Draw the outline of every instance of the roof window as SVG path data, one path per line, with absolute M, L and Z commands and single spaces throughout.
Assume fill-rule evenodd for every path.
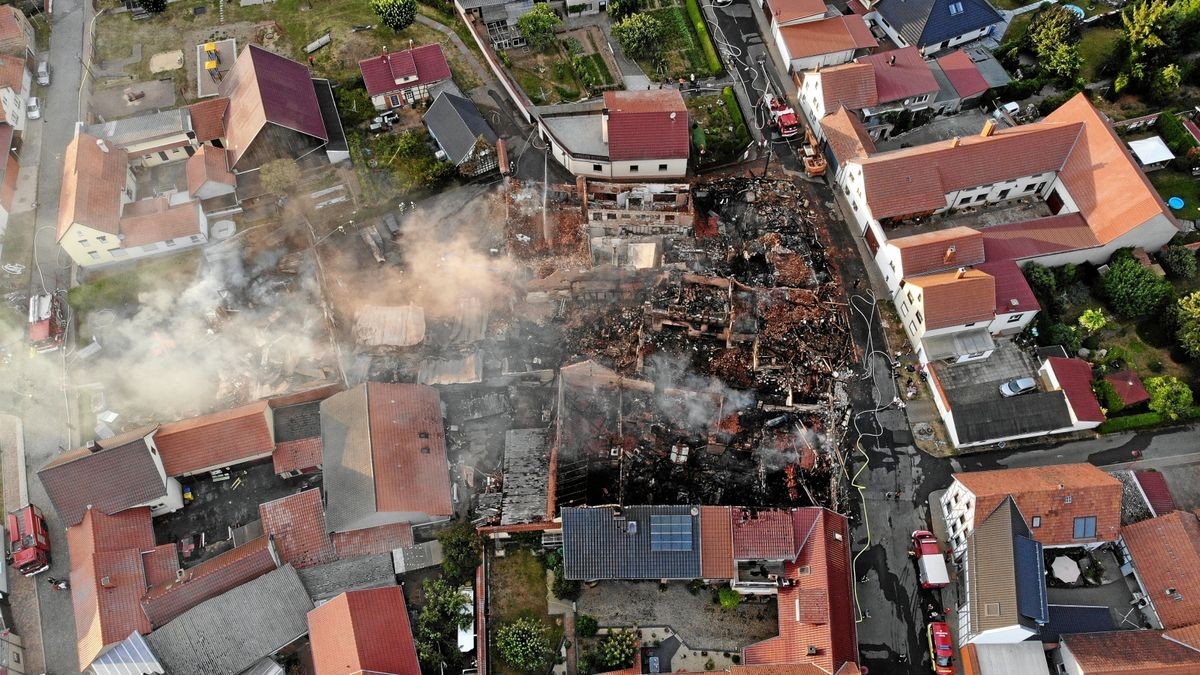
M 951 16 L 956 16 L 963 13 L 964 9 L 963 5 L 961 1 L 957 1 L 952 3 L 948 6 L 949 12 Z

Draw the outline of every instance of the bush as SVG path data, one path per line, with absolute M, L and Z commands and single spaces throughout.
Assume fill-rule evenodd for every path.
M 1150 378 L 1145 382 L 1146 390 L 1150 394 L 1149 409 L 1165 418 L 1172 421 L 1189 416 L 1193 402 L 1193 395 L 1189 386 L 1177 378 L 1168 376 Z
M 1097 428 L 1098 432 L 1103 434 L 1151 428 L 1166 424 L 1170 422 L 1157 413 L 1150 412 L 1113 418 L 1104 422 Z M 1188 413 L 1187 418 L 1192 419 L 1200 417 L 1200 407 L 1192 407 Z
M 598 628 L 598 622 L 594 617 L 584 614 L 580 614 L 576 622 L 576 631 L 579 636 L 584 637 L 591 637 L 597 634 Z
M 481 561 L 482 541 L 473 525 L 467 520 L 456 520 L 453 524 L 437 533 L 437 538 L 443 549 L 442 573 L 447 582 L 456 585 L 462 585 L 474 578 L 478 567 Z
M 1056 323 L 1051 325 L 1045 336 L 1046 345 L 1062 345 L 1069 356 L 1074 356 L 1079 350 L 1081 346 L 1081 339 L 1074 327 L 1061 323 Z
M 1093 308 L 1089 308 L 1082 313 L 1078 320 L 1079 325 L 1090 332 L 1098 331 L 1104 328 L 1107 324 L 1107 319 L 1101 310 Z
M 602 665 L 610 670 L 617 670 L 626 668 L 632 665 L 637 652 L 637 635 L 632 631 L 615 631 L 608 634 L 601 642 L 599 646 L 599 660 Z
M 414 22 L 416 14 L 416 0 L 371 0 L 370 6 L 384 24 L 396 32 L 403 30 Z
M 1200 290 L 1178 299 L 1174 313 L 1174 318 L 1178 325 L 1176 336 L 1182 348 L 1193 358 L 1200 358 Z
M 667 36 L 666 26 L 653 15 L 645 13 L 634 13 L 612 26 L 612 33 L 627 55 L 635 59 L 646 59 L 656 56 L 662 49 L 664 40 Z
M 556 32 L 562 25 L 562 21 L 547 3 L 536 3 L 531 10 L 520 16 L 517 20 L 517 26 L 522 35 L 532 48 L 538 51 L 545 51 L 555 44 Z
M 1095 381 L 1094 390 L 1101 404 L 1110 415 L 1114 415 L 1119 413 L 1126 407 L 1114 387 L 1106 378 Z
M 1108 303 L 1117 314 L 1125 318 L 1130 318 L 1154 314 L 1160 311 L 1172 298 L 1174 291 L 1170 283 L 1132 258 L 1119 258 L 1115 255 L 1102 281 L 1102 287 Z
M 502 661 L 521 671 L 532 672 L 544 670 L 549 665 L 552 656 L 549 635 L 549 628 L 543 621 L 528 617 L 523 617 L 500 626 L 496 634 L 496 649 Z
M 708 74 L 712 76 L 720 75 L 723 70 L 722 63 L 717 54 L 709 33 L 707 22 L 704 18 L 697 0 L 687 0 L 686 6 L 689 19 L 692 23 L 698 37 L 708 69 Z
M 1038 263 L 1028 263 L 1023 270 L 1025 276 L 1033 291 L 1040 297 L 1052 297 L 1057 293 L 1058 283 L 1056 276 L 1052 270 Z
M 1191 279 L 1197 275 L 1197 266 L 1196 253 L 1190 249 L 1178 244 L 1172 244 L 1166 248 L 1162 255 L 1162 263 L 1167 272 L 1176 278 Z
M 742 595 L 730 587 L 723 587 L 718 592 L 718 601 L 722 609 L 730 610 L 735 608 L 742 602 Z
M 1155 125 L 1156 130 L 1173 153 L 1178 156 L 1186 156 L 1191 149 L 1199 145 L 1184 126 L 1178 117 L 1169 113 L 1164 113 L 1159 115 Z

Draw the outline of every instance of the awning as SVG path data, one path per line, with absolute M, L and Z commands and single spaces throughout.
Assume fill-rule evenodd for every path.
M 1176 157 L 1167 146 L 1161 137 L 1155 136 L 1127 143 L 1130 149 L 1141 165 L 1147 166 L 1172 160 Z
M 969 330 L 950 334 L 927 337 L 922 340 L 922 344 L 927 362 L 972 354 L 977 354 L 994 350 L 995 344 L 987 328 L 977 328 Z

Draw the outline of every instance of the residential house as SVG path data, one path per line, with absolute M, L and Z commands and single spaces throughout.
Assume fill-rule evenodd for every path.
M 884 31 L 890 40 L 900 47 L 915 46 L 925 55 L 933 55 L 943 50 L 992 34 L 994 26 L 1002 22 L 1004 17 L 986 0 L 868 0 L 861 3 L 868 9 L 865 17 Z
M 155 427 L 146 427 L 111 438 L 89 442 L 85 447 L 62 454 L 37 472 L 41 482 L 66 527 L 78 525 L 90 508 L 112 516 L 128 509 L 150 507 L 152 515 L 161 515 L 183 508 L 182 488 L 175 478 L 167 476 L 154 439 Z
M 914 112 L 932 107 L 938 97 L 940 85 L 931 68 L 916 48 L 904 48 L 856 58 L 853 63 L 805 72 L 800 80 L 798 96 L 802 112 L 817 135 L 822 138 L 821 120 L 842 105 L 865 118 L 871 137 L 876 140 L 888 137 L 893 127 L 891 120 L 894 113 L 905 111 Z
M 1128 630 L 1094 633 L 1063 635 L 1060 646 L 1061 672 L 1067 675 L 1126 675 L 1130 673 L 1161 675 L 1190 675 L 1200 671 L 1200 626 L 1192 625 L 1171 630 Z
M 1136 598 L 1143 614 L 1154 628 L 1177 629 L 1200 622 L 1200 582 L 1194 573 L 1200 563 L 1200 520 L 1195 512 L 1174 511 L 1158 517 L 1125 526 L 1121 531 L 1121 540 L 1126 562 L 1122 569 L 1127 576 L 1132 575 L 1141 591 Z
M 0 123 L 0 150 L 3 154 L 3 160 L 0 160 L 0 233 L 6 229 L 8 217 L 12 210 L 19 173 L 19 165 L 17 154 L 16 131 L 12 126 L 6 123 Z
M 231 409 L 161 425 L 154 438 L 161 455 L 167 475 L 180 477 L 206 473 L 235 465 L 271 457 L 275 449 L 273 419 L 273 412 L 266 400 L 251 403 Z
M 218 148 L 225 147 L 222 139 L 226 136 L 225 119 L 230 100 L 226 97 L 219 97 L 200 101 L 187 107 L 194 140 L 200 144 L 210 144 Z
M 700 510 L 692 506 L 657 506 L 595 507 L 570 507 L 562 509 L 564 575 L 567 579 L 588 581 L 608 579 L 675 580 L 689 580 L 701 577 L 700 529 Z
M 499 138 L 479 112 L 474 103 L 469 99 L 446 92 L 441 92 L 422 118 L 431 136 L 446 159 L 455 165 L 466 176 L 478 176 L 499 169 L 496 147 Z
M 1019 672 L 1023 675 L 1050 675 L 1045 648 L 1040 641 L 1026 641 L 1015 643 L 974 643 L 963 646 L 959 651 L 959 660 L 962 664 L 962 671 L 976 675 L 1008 675 Z
M 1049 615 L 1042 544 L 1033 538 L 1034 534 L 1012 496 L 1005 496 L 1001 502 L 985 515 L 967 537 L 965 556 L 961 559 L 957 637 L 960 647 L 970 644 L 1017 643 L 1039 634 L 1039 626 L 1048 623 Z
M 532 9 L 535 0 L 455 0 L 455 5 L 463 17 L 478 24 L 475 30 L 486 36 L 496 51 L 525 46 L 527 44 L 517 25 L 517 20 L 524 14 Z
M 856 63 L 872 65 L 874 71 L 877 102 L 864 108 L 861 113 L 868 118 L 901 110 L 918 111 L 931 106 L 939 90 L 939 85 L 928 64 L 916 48 L 902 48 L 856 58 Z
M 821 118 L 818 126 L 810 124 L 810 128 L 819 130 L 824 139 L 823 150 L 829 164 L 834 184 L 840 184 L 846 164 L 849 160 L 865 157 L 876 152 L 874 142 L 858 114 L 853 112 L 843 105 L 839 104 L 834 111 Z
M 23 132 L 26 125 L 26 105 L 31 91 L 32 77 L 24 58 L 0 53 L 0 122 L 8 125 L 18 132 Z
M 59 205 L 58 242 L 75 263 L 83 267 L 98 266 L 181 250 L 205 243 L 208 239 L 208 220 L 199 203 L 191 199 L 186 192 L 174 192 L 137 200 L 138 189 L 127 152 L 80 130 L 68 144 L 64 156 L 64 173 Z
M 1068 358 L 1052 357 L 1044 360 L 1039 370 L 1039 375 L 1048 391 L 1062 391 L 1066 397 L 1074 429 L 1080 430 L 1093 429 L 1103 422 L 1106 418 L 1092 388 L 1093 373 L 1091 364 L 1079 358 Z
M 953 482 L 941 497 L 942 515 L 947 525 L 948 543 L 956 559 L 965 552 L 969 538 L 979 522 L 1005 500 L 1011 498 L 1026 520 L 1031 537 L 1045 546 L 1093 546 L 1117 540 L 1121 525 L 1122 488 L 1119 479 L 1092 465 L 1082 463 L 959 473 L 953 474 Z
M 760 0 L 760 5 L 769 16 L 771 35 L 789 72 L 798 73 L 814 68 L 845 63 L 863 50 L 876 48 L 878 44 L 862 17 L 854 15 L 841 15 L 834 12 L 828 17 L 824 0 Z
M 236 192 L 236 177 L 230 168 L 228 151 L 211 145 L 203 145 L 187 160 L 186 173 L 188 192 L 194 198 L 203 202 L 232 195 Z
M 452 75 L 440 44 L 436 43 L 385 54 L 359 61 L 359 67 L 369 96 L 376 109 L 381 111 L 413 105 L 418 102 L 431 100 L 431 86 L 451 79 Z
M 324 397 L 315 400 L 292 403 L 273 408 L 273 419 L 275 446 L 272 456 L 275 472 L 283 477 L 289 477 L 314 473 L 320 470 L 322 465 L 322 450 L 320 404 Z
M 928 62 L 929 67 L 939 85 L 939 92 L 931 107 L 941 113 L 954 113 L 966 108 L 977 107 L 982 96 L 991 86 L 972 58 L 964 50 L 956 50 Z
M 402 587 L 390 587 L 345 592 L 309 612 L 307 618 L 315 675 L 339 675 L 358 672 L 419 674 L 420 670 Z
M 640 91 L 607 91 L 601 101 L 556 106 L 538 110 L 540 132 L 555 159 L 576 176 L 640 180 L 682 177 L 686 175 L 690 146 L 689 116 L 681 95 L 677 89 Z
M 430 386 L 369 382 L 327 398 L 320 404 L 326 518 L 330 532 L 341 533 L 397 523 L 423 523 L 447 519 L 454 514 L 446 455 L 445 432 L 437 391 Z
M 196 152 L 197 143 L 194 138 L 190 110 L 185 108 L 146 113 L 91 125 L 84 130 L 87 134 L 103 140 L 111 148 L 118 148 L 128 155 L 131 166 L 147 168 L 185 160 Z
M 36 50 L 36 42 L 34 29 L 23 12 L 11 4 L 0 5 L 0 54 L 16 56 L 28 60 L 34 57 Z
M 158 629 L 201 603 L 247 583 L 280 567 L 281 562 L 272 538 L 261 536 L 249 542 L 226 551 L 187 569 L 178 570 L 173 577 L 151 584 L 141 599 L 141 608 L 153 629 Z
M 237 173 L 252 171 L 273 160 L 284 158 L 302 160 L 322 153 L 329 162 L 336 163 L 348 159 L 348 147 L 328 81 L 313 77 L 304 65 L 250 43 L 243 50 L 229 73 L 221 82 L 220 95 L 228 100 L 221 125 L 225 133 L 221 144 L 230 151 L 230 168 Z

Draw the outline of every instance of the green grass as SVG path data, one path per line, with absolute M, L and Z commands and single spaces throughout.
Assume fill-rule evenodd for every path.
M 717 54 L 708 31 L 707 22 L 704 18 L 697 0 L 686 0 L 687 13 L 697 37 L 708 66 L 709 75 L 717 77 L 723 70 L 722 64 Z
M 690 121 L 699 126 L 691 131 L 693 142 L 697 144 L 704 143 L 707 151 L 696 161 L 700 167 L 721 165 L 736 160 L 750 141 L 750 136 L 735 95 L 731 87 L 726 87 L 720 95 L 710 95 L 690 97 L 685 100 L 689 113 Z M 728 131 L 732 125 L 733 132 Z
M 111 270 L 94 273 L 88 281 L 68 290 L 68 301 L 79 322 L 78 334 L 89 340 L 92 332 L 87 324 L 93 312 L 106 309 L 118 312 L 137 305 L 139 293 L 152 290 L 175 289 L 182 291 L 193 279 L 202 254 L 197 248 L 162 257 L 138 262 L 136 267 L 119 267 Z
M 552 51 L 544 52 L 531 51 L 527 53 L 511 52 L 514 66 L 509 69 L 532 102 L 537 105 L 552 104 L 577 100 L 584 88 L 577 74 L 571 58 L 564 45 L 557 42 Z
M 614 81 L 613 77 L 608 68 L 602 55 L 598 53 L 583 55 L 576 58 L 576 72 L 582 80 L 586 80 L 590 77 L 591 81 L 605 85 L 611 85 Z
M 693 74 L 702 77 L 713 72 L 713 65 L 706 56 L 705 41 L 711 49 L 711 43 L 702 18 L 698 24 L 693 21 L 685 7 L 677 4 L 668 4 L 657 9 L 642 10 L 660 21 L 666 29 L 667 37 L 660 52 L 655 58 L 638 60 L 638 64 L 647 75 L 656 79 L 671 79 L 688 78 Z M 697 28 L 705 29 L 703 40 L 697 33 Z M 716 59 L 716 73 L 720 72 L 720 61 Z M 712 54 L 715 58 L 715 49 Z
M 1177 217 L 1192 220 L 1200 219 L 1200 182 L 1188 175 L 1167 168 L 1149 172 L 1147 176 L 1164 200 L 1177 196 L 1181 197 L 1185 203 L 1184 208 L 1174 212 Z
M 1115 28 L 1092 27 L 1084 30 L 1079 45 L 1079 52 L 1083 62 L 1081 74 L 1084 80 L 1090 82 L 1099 79 L 1099 69 L 1108 62 L 1121 36 L 1121 31 Z
M 1029 12 L 1013 18 L 1003 37 L 1005 43 L 1021 39 L 1027 33 L 1032 19 L 1036 12 Z
M 546 572 L 541 562 L 526 548 L 508 552 L 507 556 L 494 558 L 490 566 L 489 599 L 493 617 L 489 624 L 490 630 L 494 631 L 501 625 L 521 617 L 534 617 L 545 621 L 551 628 L 551 644 L 557 646 L 563 637 L 563 628 L 550 618 L 548 612 Z M 518 671 L 510 670 L 497 658 L 496 663 L 498 673 L 517 675 Z

